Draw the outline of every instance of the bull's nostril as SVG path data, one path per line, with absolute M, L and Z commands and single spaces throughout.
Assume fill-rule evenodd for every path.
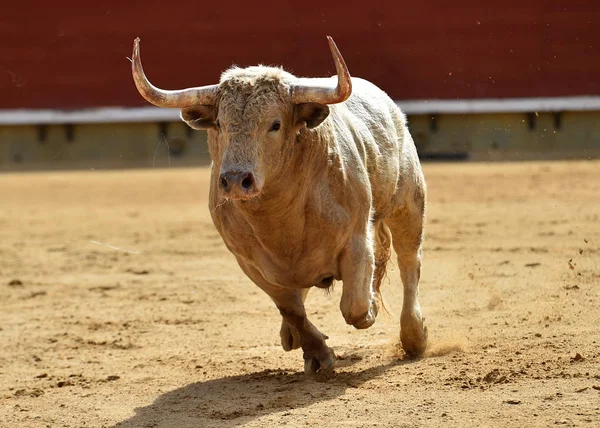
M 253 175 L 251 174 L 249 174 L 243 179 L 241 184 L 243 189 L 248 190 L 250 190 L 252 187 L 254 183 Z
M 225 190 L 229 189 L 228 188 L 228 182 L 227 180 L 223 175 L 220 179 L 220 183 L 222 188 Z

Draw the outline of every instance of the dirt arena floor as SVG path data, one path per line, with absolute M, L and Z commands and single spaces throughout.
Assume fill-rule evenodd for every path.
M 381 314 L 373 328 L 360 332 L 346 325 L 338 309 L 341 284 L 329 295 L 318 289 L 310 293 L 306 311 L 338 355 L 336 374 L 329 378 L 304 376 L 301 351 L 283 352 L 279 343 L 280 315 L 270 300 L 244 276 L 212 225 L 207 208 L 208 174 L 207 169 L 174 169 L 0 174 L 0 426 L 5 427 L 339 427 L 477 426 L 481 427 L 600 426 L 600 161 L 575 162 L 468 164 L 426 164 L 424 168 L 429 188 L 429 203 L 420 298 L 430 333 L 430 346 L 425 358 L 409 361 L 397 347 L 402 290 L 395 263 L 383 288 L 391 315 Z

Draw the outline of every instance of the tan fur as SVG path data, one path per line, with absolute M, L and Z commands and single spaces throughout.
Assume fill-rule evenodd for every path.
M 334 354 L 325 344 L 325 337 L 307 320 L 303 302 L 308 288 L 331 276 L 344 282 L 340 308 L 346 321 L 358 328 L 367 328 L 374 322 L 377 311 L 377 299 L 390 255 L 392 238 L 398 255 L 405 282 L 405 304 L 401 327 L 415 337 L 415 342 L 407 345 L 414 354 L 419 354 L 425 345 L 426 336 L 416 295 L 418 288 L 417 258 L 420 268 L 420 247 L 424 214 L 425 184 L 414 144 L 407 129 L 404 115 L 384 92 L 369 82 L 354 78 L 352 96 L 344 103 L 327 106 L 311 105 L 301 109 L 290 101 L 288 90 L 299 79 L 279 68 L 258 66 L 244 69 L 233 68 L 224 72 L 221 78 L 218 100 L 214 106 L 184 109 L 181 116 L 192 126 L 200 124 L 209 130 L 209 146 L 212 159 L 210 210 L 215 224 L 224 241 L 246 274 L 273 299 L 283 317 L 281 333 L 283 347 L 287 350 L 303 346 L 306 371 L 331 368 Z M 231 170 L 252 172 L 259 189 L 258 195 L 246 200 L 229 200 L 219 189 L 219 176 Z M 329 115 L 317 128 L 307 129 L 305 115 L 314 109 L 320 112 L 320 121 L 329 111 Z M 274 121 L 280 121 L 282 127 L 276 132 L 270 131 Z

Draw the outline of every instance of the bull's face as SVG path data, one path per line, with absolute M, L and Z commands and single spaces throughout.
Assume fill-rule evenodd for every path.
M 168 91 L 156 88 L 147 79 L 143 71 L 139 54 L 139 38 L 134 43 L 132 67 L 134 80 L 139 91 L 147 100 L 158 106 L 182 108 L 180 117 L 194 129 L 207 129 L 209 133 L 209 145 L 214 168 L 218 168 L 218 188 L 224 198 L 242 200 L 257 197 L 282 171 L 293 152 L 297 134 L 302 127 L 313 128 L 319 125 L 327 116 L 329 112 L 327 105 L 344 101 L 351 95 L 351 79 L 343 59 L 332 39 L 328 38 L 337 73 L 337 82 L 329 79 L 300 79 L 277 68 L 259 66 L 242 69 L 235 68 L 224 73 L 220 84 L 173 91 Z
M 213 163 L 213 168 L 217 168 L 219 173 L 216 185 L 223 199 L 244 200 L 259 196 L 262 190 L 273 180 L 277 180 L 290 159 L 295 147 L 296 137 L 301 128 L 305 126 L 311 128 L 319 125 L 328 116 L 329 110 L 327 104 L 311 103 L 294 104 L 289 96 L 287 88 L 270 79 L 262 78 L 260 67 L 248 69 L 233 69 L 227 73 L 237 75 L 238 79 L 232 79 L 221 82 L 218 99 L 214 106 L 194 106 L 182 109 L 181 118 L 194 129 L 209 129 L 209 146 Z M 251 86 L 246 83 L 240 84 L 240 80 L 253 82 Z M 268 71 L 275 72 L 279 70 L 263 68 Z

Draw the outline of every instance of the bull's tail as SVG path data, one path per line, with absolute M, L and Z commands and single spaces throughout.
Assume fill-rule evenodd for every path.
M 374 253 L 375 259 L 373 288 L 382 309 L 387 312 L 381 293 L 381 285 L 383 280 L 386 275 L 387 268 L 387 263 L 391 256 L 391 247 L 392 239 L 390 229 L 381 221 L 374 223 Z

